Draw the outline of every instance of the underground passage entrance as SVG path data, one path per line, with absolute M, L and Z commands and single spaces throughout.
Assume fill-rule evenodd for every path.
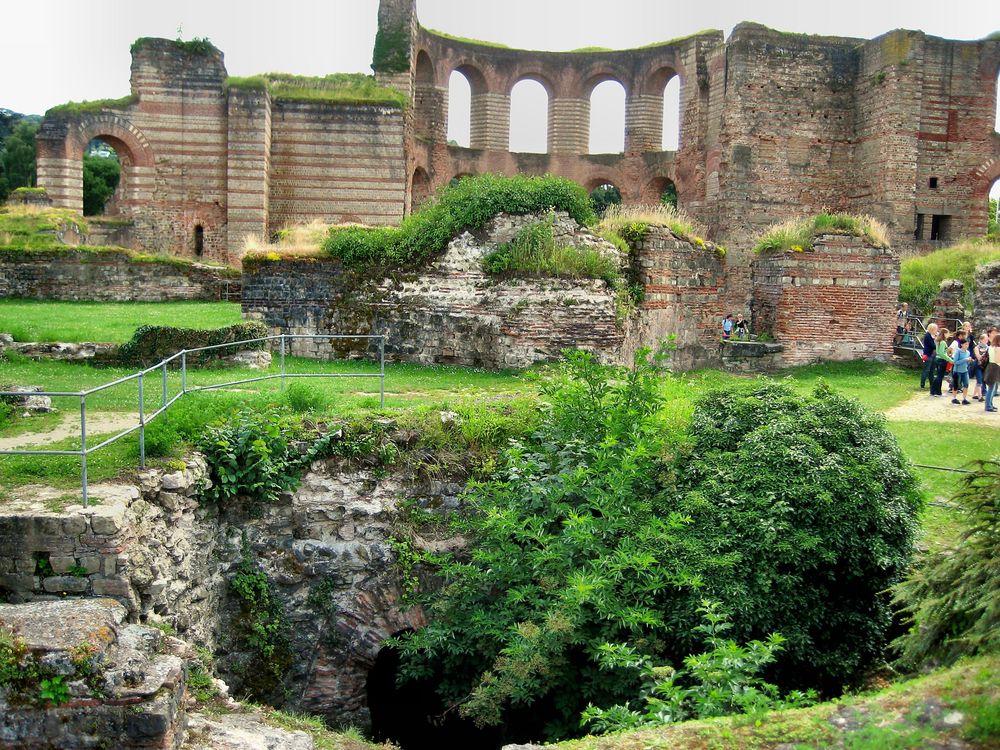
M 405 750 L 498 750 L 504 742 L 499 728 L 478 729 L 472 721 L 460 717 L 457 707 L 450 708 L 443 703 L 437 691 L 439 680 L 432 677 L 398 683 L 397 678 L 400 665 L 400 653 L 393 647 L 384 647 L 379 652 L 373 667 L 369 670 L 366 687 L 374 740 L 381 742 L 391 741 Z

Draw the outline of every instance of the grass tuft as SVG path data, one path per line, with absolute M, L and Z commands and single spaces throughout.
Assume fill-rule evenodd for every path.
M 664 227 L 681 240 L 686 241 L 700 248 L 711 250 L 721 256 L 725 256 L 726 250 L 723 246 L 706 241 L 703 237 L 706 229 L 681 209 L 671 205 L 627 205 L 615 204 L 609 206 L 598 226 L 598 233 L 607 233 L 621 238 L 631 244 L 641 240 L 650 226 Z
M 357 73 L 338 73 L 319 77 L 301 76 L 284 73 L 266 73 L 248 77 L 230 77 L 225 80 L 227 89 L 267 90 L 273 99 L 288 101 L 309 101 L 340 104 L 377 104 L 402 108 L 406 106 L 407 97 L 395 89 L 379 85 L 374 76 Z
M 802 252 L 812 248 L 815 237 L 826 234 L 844 234 L 863 238 L 874 247 L 883 249 L 890 247 L 888 229 L 884 224 L 871 216 L 824 212 L 805 219 L 792 219 L 774 225 L 763 234 L 754 247 L 754 253 Z

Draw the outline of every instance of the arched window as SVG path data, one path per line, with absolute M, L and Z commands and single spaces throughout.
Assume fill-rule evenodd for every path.
M 202 225 L 196 225 L 194 229 L 194 252 L 197 257 L 201 257 L 204 253 L 204 229 Z
M 535 153 L 546 153 L 548 147 L 549 94 L 544 85 L 535 79 L 522 79 L 515 84 L 511 91 L 510 120 L 510 135 L 509 148 L 510 152 Z
M 472 93 L 470 81 L 462 72 L 454 70 L 449 77 L 448 114 L 448 125 L 447 136 L 449 144 L 469 148 L 471 140 L 471 101 Z
M 624 151 L 625 133 L 625 111 L 626 91 L 621 83 L 614 79 L 601 82 L 592 90 L 591 98 L 589 153 L 620 153 Z
M 121 179 L 121 166 L 117 151 L 107 142 L 99 138 L 94 138 L 88 144 L 83 155 L 83 215 L 92 216 L 104 214 L 109 203 L 119 187 Z
M 413 173 L 411 181 L 411 211 L 415 211 L 431 196 L 431 185 L 428 173 L 421 167 L 417 167 Z
M 679 149 L 680 141 L 680 78 L 674 74 L 666 84 L 663 94 L 663 133 L 662 148 L 666 151 L 675 151 Z
M 595 212 L 598 216 L 602 216 L 610 205 L 617 205 L 622 203 L 622 197 L 619 188 L 610 182 L 602 182 L 594 187 L 590 192 L 590 198 L 591 204 Z

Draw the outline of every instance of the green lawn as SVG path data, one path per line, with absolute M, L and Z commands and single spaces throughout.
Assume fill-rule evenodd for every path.
M 240 304 L 227 302 L 109 303 L 101 302 L 59 302 L 0 299 L 0 332 L 11 333 L 17 341 L 108 342 L 120 343 L 128 340 L 140 325 L 164 325 L 193 328 L 217 328 L 242 322 Z

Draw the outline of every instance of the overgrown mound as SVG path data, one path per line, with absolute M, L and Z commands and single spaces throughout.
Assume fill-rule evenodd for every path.
M 616 244 L 623 241 L 629 245 L 634 245 L 644 239 L 650 227 L 665 227 L 675 236 L 700 248 L 712 251 L 721 256 L 726 256 L 726 247 L 707 241 L 703 237 L 705 230 L 699 223 L 683 211 L 670 204 L 627 206 L 616 204 L 608 207 L 598 226 L 598 234 Z
M 670 434 L 658 371 L 642 361 L 633 370 L 599 368 L 588 354 L 573 353 L 560 376 L 543 386 L 549 405 L 533 435 L 511 443 L 492 477 L 471 486 L 469 518 L 456 523 L 473 547 L 466 558 L 426 555 L 422 562 L 438 572 L 445 586 L 420 596 L 432 623 L 399 640 L 405 678 L 431 678 L 446 702 L 481 724 L 505 724 L 524 737 L 565 738 L 579 733 L 580 713 L 590 704 L 606 708 L 638 696 L 638 676 L 602 670 L 599 655 L 611 645 L 652 663 L 677 665 L 702 648 L 699 609 L 708 597 L 732 618 L 732 637 L 739 643 L 780 633 L 786 646 L 772 674 L 785 686 L 804 683 L 830 688 L 855 680 L 880 656 L 890 615 L 882 593 L 905 569 L 912 544 L 918 500 L 904 460 L 881 418 L 823 387 L 805 399 L 783 386 L 767 382 L 736 393 L 719 391 L 700 400 L 689 435 Z M 688 448 L 669 458 L 670 447 L 687 442 Z
M 763 234 L 754 247 L 754 253 L 801 252 L 812 248 L 814 239 L 818 236 L 826 234 L 841 234 L 863 238 L 871 246 L 882 249 L 888 248 L 890 244 L 887 227 L 871 216 L 824 212 L 809 218 L 790 220 L 774 225 Z
M 184 349 L 231 344 L 206 352 L 193 353 L 187 357 L 187 364 L 203 363 L 212 359 L 242 351 L 260 350 L 266 347 L 266 342 L 257 340 L 246 343 L 231 343 L 266 337 L 269 333 L 266 325 L 258 320 L 215 329 L 196 329 L 146 325 L 138 328 L 132 338 L 118 349 L 115 355 L 115 363 L 122 366 L 139 367 L 148 367 Z
M 535 177 L 523 176 L 507 177 L 491 174 L 464 178 L 442 189 L 437 196 L 403 221 L 400 227 L 339 227 L 331 229 L 323 245 L 325 252 L 342 260 L 347 267 L 369 267 L 394 268 L 420 265 L 436 254 L 444 251 L 452 238 L 464 231 L 477 231 L 499 213 L 521 215 L 552 209 L 566 212 L 581 225 L 591 225 L 597 221 L 584 188 L 569 180 L 554 176 Z
M 932 310 L 934 300 L 938 293 L 941 281 L 945 279 L 957 279 L 963 283 L 967 302 L 971 303 L 975 289 L 975 272 L 980 265 L 1000 260 L 1000 243 L 981 240 L 971 240 L 924 255 L 907 258 L 901 262 L 899 299 L 910 303 L 912 308 L 928 315 Z

